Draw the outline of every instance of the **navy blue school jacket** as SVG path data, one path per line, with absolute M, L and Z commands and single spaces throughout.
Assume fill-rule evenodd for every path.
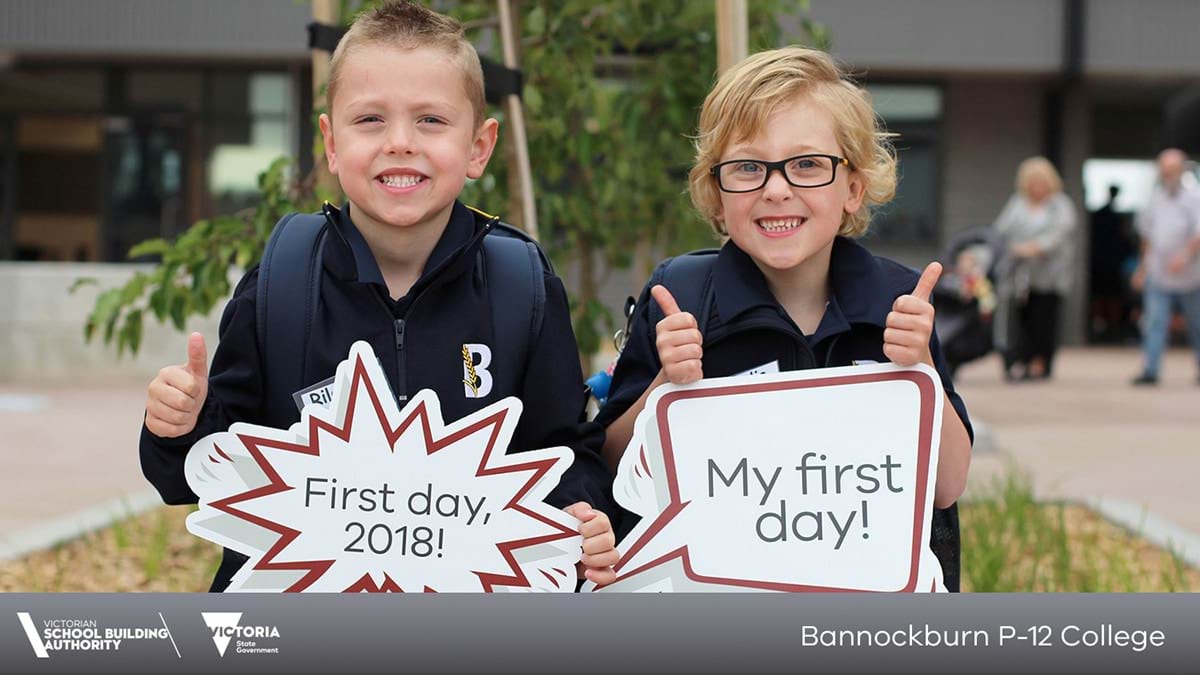
M 423 274 L 405 297 L 393 300 L 367 243 L 351 221 L 348 208 L 326 210 L 333 235 L 326 238 L 320 299 L 310 336 L 305 369 L 315 384 L 331 377 L 356 340 L 369 341 L 387 376 L 392 390 L 401 401 L 428 387 L 438 394 L 447 424 L 512 394 L 523 401 L 523 413 L 512 439 L 510 452 L 565 445 L 574 451 L 574 462 L 545 501 L 560 508 L 582 500 L 613 517 L 619 511 L 611 496 L 612 476 L 598 453 L 604 438 L 601 427 L 584 419 L 586 396 L 565 290 L 561 280 L 549 271 L 545 273 L 546 307 L 541 332 L 530 346 L 528 356 L 493 353 L 490 368 L 524 368 L 520 391 L 504 391 L 498 383 L 484 398 L 467 398 L 463 382 L 463 344 L 492 344 L 492 307 L 486 280 L 475 260 L 492 222 L 456 201 L 446 228 L 427 261 Z M 220 341 L 211 364 L 208 394 L 195 431 L 175 439 L 159 438 L 143 426 L 140 443 L 141 469 L 168 505 L 198 502 L 184 477 L 184 458 L 192 443 L 208 434 L 225 430 L 236 421 L 264 424 L 264 383 L 257 342 L 256 311 L 257 268 L 251 268 L 239 283 L 224 311 L 219 328 Z M 227 550 L 211 590 L 223 590 L 246 557 Z M 405 320 L 402 348 L 396 334 L 396 318 Z
M 873 254 L 850 238 L 838 237 L 834 241 L 829 272 L 830 296 L 826 311 L 815 333 L 805 337 L 771 294 L 764 277 L 754 261 L 730 240 L 722 246 L 711 269 L 714 296 L 703 340 L 703 373 L 706 378 L 736 375 L 760 366 L 776 363 L 779 371 L 852 365 L 856 362 L 889 362 L 882 350 L 886 318 L 896 298 L 914 291 L 920 272 Z M 615 369 L 608 399 L 595 420 L 607 428 L 637 401 L 661 368 L 655 344 L 656 332 L 649 319 L 650 288 L 661 281 L 663 266 L 659 266 L 639 297 L 631 323 L 628 340 Z M 933 511 L 930 545 L 942 564 L 945 583 L 950 590 L 959 590 L 959 543 L 957 505 Z M 973 432 L 964 404 L 954 388 L 935 333 L 931 345 L 934 362 L 948 398 L 973 440 Z M 628 533 L 637 521 L 637 515 L 625 512 L 618 527 L 618 537 Z M 864 420 L 871 411 L 863 410 Z

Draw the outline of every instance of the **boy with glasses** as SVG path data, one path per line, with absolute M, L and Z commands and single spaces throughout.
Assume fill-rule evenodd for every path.
M 941 427 L 931 546 L 941 562 L 946 587 L 957 591 L 959 550 L 956 501 L 964 489 L 972 439 L 966 409 L 954 389 L 933 328 L 934 311 L 928 299 L 942 267 L 933 262 L 921 273 L 872 254 L 854 241 L 868 229 L 871 208 L 891 200 L 896 185 L 896 160 L 864 90 L 846 78 L 826 53 L 796 46 L 755 54 L 722 75 L 701 109 L 695 164 L 689 176 L 692 201 L 726 243 L 710 259 L 706 277 L 689 281 L 708 290 L 701 305 L 680 307 L 674 298 L 686 289 L 662 286 L 675 259 L 661 264 L 640 296 L 605 404 L 596 420 L 606 426 L 605 458 L 615 467 L 632 435 L 634 422 L 653 389 L 668 382 L 683 384 L 714 377 L 891 361 L 904 367 L 926 362 L 940 373 L 948 403 Z M 626 532 L 632 527 L 627 516 L 619 529 Z

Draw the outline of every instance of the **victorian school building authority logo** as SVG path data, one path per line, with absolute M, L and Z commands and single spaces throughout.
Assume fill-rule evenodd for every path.
M 44 619 L 36 622 L 29 612 L 18 612 L 17 616 L 37 658 L 44 659 L 58 652 L 81 652 L 118 651 L 136 642 L 169 641 L 178 658 L 179 652 L 161 611 L 157 614 L 162 625 L 112 626 L 91 618 L 60 618 Z

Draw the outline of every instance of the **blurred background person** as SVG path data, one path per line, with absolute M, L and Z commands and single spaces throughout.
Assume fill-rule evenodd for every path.
M 1157 385 L 1163 351 L 1167 342 L 1174 308 L 1178 303 L 1182 308 L 1188 332 L 1198 363 L 1197 383 L 1200 383 L 1200 257 L 1200 191 L 1195 180 L 1185 180 L 1186 156 L 1180 149 L 1167 149 L 1158 155 L 1158 183 L 1146 208 L 1137 217 L 1137 228 L 1142 240 L 1141 264 L 1133 276 L 1134 287 L 1143 291 L 1142 344 L 1144 363 L 1143 372 L 1132 381 L 1134 385 Z
M 1016 193 L 1010 198 L 992 227 L 1003 241 L 1004 255 L 998 270 L 997 313 L 994 320 L 996 346 L 1003 355 L 1006 380 L 1042 379 L 1051 376 L 1054 354 L 1058 345 L 1060 310 L 1063 296 L 1069 291 L 1073 281 L 1074 233 L 1077 221 L 1074 205 L 1064 193 L 1061 179 L 1056 169 L 1045 157 L 1026 158 L 1017 168 Z
M 1127 259 L 1137 260 L 1137 247 L 1130 228 L 1130 218 L 1115 207 L 1121 188 L 1116 184 L 1108 186 L 1108 202 L 1090 214 L 1091 228 L 1089 259 L 1090 298 L 1089 319 L 1089 337 L 1094 342 L 1119 343 L 1137 336 L 1137 331 L 1131 319 L 1131 290 L 1128 283 L 1128 273 L 1123 267 Z

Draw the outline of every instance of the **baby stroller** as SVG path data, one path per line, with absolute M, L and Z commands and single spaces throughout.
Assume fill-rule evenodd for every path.
M 1003 250 L 1002 242 L 990 228 L 982 227 L 967 230 L 954 236 L 943 254 L 943 273 L 933 291 L 933 303 L 936 307 L 935 326 L 951 376 L 964 364 L 987 355 L 993 350 L 993 319 L 996 308 L 995 286 L 997 266 Z

